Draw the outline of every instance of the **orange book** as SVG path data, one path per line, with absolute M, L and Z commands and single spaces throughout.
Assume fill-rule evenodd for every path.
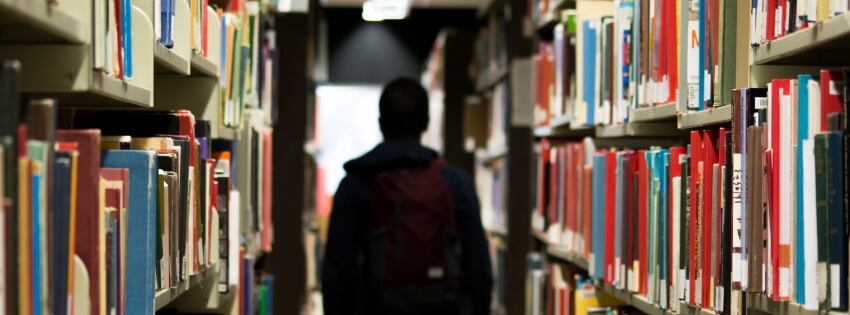
M 18 263 L 19 279 L 18 294 L 19 300 L 18 305 L 20 314 L 30 314 L 33 312 L 32 297 L 33 284 L 32 283 L 32 260 L 31 262 L 32 248 L 31 216 L 30 201 L 31 175 L 32 171 L 30 161 L 26 156 L 19 156 L 18 193 L 18 240 L 19 244 Z M 18 153 L 26 154 L 26 151 Z

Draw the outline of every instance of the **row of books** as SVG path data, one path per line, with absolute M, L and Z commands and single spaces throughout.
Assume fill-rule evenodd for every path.
M 587 278 L 574 270 L 569 268 L 562 268 L 559 264 L 549 263 L 530 270 L 527 277 L 527 293 L 526 314 L 537 315 L 605 315 L 628 314 L 639 314 L 641 313 L 631 309 L 623 303 L 605 292 L 598 289 L 591 278 Z
M 755 46 L 767 43 L 811 26 L 815 24 L 843 14 L 850 10 L 850 3 L 846 0 L 797 0 L 787 1 L 765 0 L 751 1 L 750 20 L 750 34 L 751 44 Z
M 554 31 L 553 40 L 540 42 L 536 63 L 535 124 L 546 126 L 551 118 L 566 115 L 576 124 L 589 126 L 617 124 L 629 122 L 629 109 L 679 103 L 679 98 L 685 98 L 688 110 L 698 110 L 731 104 L 731 90 L 738 84 L 746 84 L 746 56 L 746 43 L 741 43 L 736 34 L 747 27 L 737 22 L 742 5 L 731 0 L 695 1 L 686 2 L 667 0 L 626 0 L 610 2 L 577 1 L 576 9 L 560 11 L 560 21 Z
M 507 44 L 507 21 L 498 15 L 502 12 L 498 10 L 487 17 L 487 25 L 480 30 L 478 38 L 475 45 L 477 72 L 477 76 L 479 80 L 491 80 L 491 77 L 500 71 L 504 71 L 508 67 Z
M 776 79 L 766 88 L 733 90 L 733 125 L 730 131 L 724 128 L 691 132 L 689 146 L 643 150 L 598 150 L 589 138 L 580 143 L 547 138 L 540 141 L 534 228 L 546 232 L 553 243 L 588 260 L 590 275 L 608 284 L 640 294 L 651 302 L 675 311 L 679 300 L 724 314 L 740 313 L 742 292 L 761 293 L 776 301 L 792 301 L 812 310 L 848 310 L 848 249 L 847 186 L 846 124 L 850 92 L 843 82 L 850 71 L 824 71 L 817 76 L 804 74 L 794 79 Z
M 130 0 L 93 0 L 92 47 L 92 56 L 94 69 L 102 71 L 108 75 L 117 78 L 128 80 L 133 77 L 132 47 L 133 41 L 133 27 L 132 14 L 133 6 Z
M 93 111 L 77 110 L 69 121 L 74 129 L 57 129 L 57 104 L 51 99 L 31 100 L 23 107 L 18 90 L 20 83 L 20 65 L 14 61 L 4 61 L 0 74 L 0 109 L 4 112 L 0 132 L 0 162 L 3 181 L 0 192 L 4 199 L 1 229 L 3 259 L 0 272 L 5 289 L 3 293 L 4 311 L 10 314 L 152 314 L 155 291 L 175 288 L 190 277 L 219 264 L 223 291 L 248 285 L 240 276 L 242 257 L 250 258 L 271 250 L 271 180 L 269 175 L 271 164 L 271 130 L 264 127 L 243 129 L 257 136 L 242 138 L 249 143 L 242 149 L 242 141 L 210 139 L 210 122 L 195 119 L 189 111 Z M 246 201 L 240 203 L 240 191 Z

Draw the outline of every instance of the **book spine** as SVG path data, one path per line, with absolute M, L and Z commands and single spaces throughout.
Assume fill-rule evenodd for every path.
M 827 206 L 829 210 L 829 269 L 830 299 L 831 310 L 842 311 L 847 310 L 847 294 L 848 288 L 847 278 L 848 248 L 847 239 L 848 235 L 846 227 L 844 207 L 844 190 L 842 177 L 843 171 L 843 134 L 839 132 L 828 132 L 827 137 L 827 158 L 826 162 L 827 168 Z
M 829 215 L 828 192 L 827 139 L 826 134 L 818 134 L 814 136 L 815 146 L 815 174 L 816 180 L 815 184 L 816 194 L 818 246 L 818 265 L 817 269 L 818 283 L 818 298 L 820 310 L 829 310 L 831 307 L 829 300 L 829 268 L 830 258 L 829 251 L 830 247 L 829 240 Z

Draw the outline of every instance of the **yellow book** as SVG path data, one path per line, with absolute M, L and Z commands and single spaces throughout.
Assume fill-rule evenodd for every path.
M 817 0 L 817 21 L 819 22 L 827 20 L 829 17 L 829 7 L 830 0 Z
M 190 46 L 193 51 L 197 48 L 196 42 L 196 32 L 195 28 L 196 26 L 196 22 L 198 18 L 197 14 L 198 10 L 198 0 L 190 0 L 190 16 L 191 14 L 190 21 Z
M 75 255 L 76 225 L 77 192 L 78 172 L 78 162 L 79 154 L 77 151 L 73 151 L 71 155 L 71 174 L 70 197 L 69 230 L 68 263 L 69 268 L 68 277 L 68 301 L 74 301 L 74 282 L 75 280 L 73 267 L 75 263 L 74 260 Z
M 18 287 L 19 301 L 18 305 L 20 314 L 32 314 L 32 264 L 31 257 L 32 253 L 31 226 L 30 191 L 31 169 L 30 160 L 26 157 L 19 157 L 18 180 L 18 247 L 19 251 L 18 255 L 19 277 Z

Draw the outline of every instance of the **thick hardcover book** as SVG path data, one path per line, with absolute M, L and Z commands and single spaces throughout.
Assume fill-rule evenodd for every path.
M 638 173 L 636 186 L 638 187 L 638 201 L 637 210 L 638 236 L 637 240 L 638 244 L 637 257 L 638 264 L 635 269 L 639 283 L 639 294 L 646 297 L 648 293 L 648 276 L 649 272 L 648 265 L 649 238 L 648 227 L 648 208 L 650 203 L 648 186 L 649 180 L 648 162 L 646 158 L 646 151 L 642 150 L 637 153 L 638 165 Z
M 822 70 L 820 73 L 820 98 L 821 102 L 820 106 L 820 131 L 827 131 L 827 121 L 830 114 L 843 112 L 844 108 L 842 92 L 843 92 L 842 86 L 844 82 L 843 72 L 839 71 L 834 71 Z
M 820 310 L 828 310 L 831 308 L 829 286 L 830 259 L 829 202 L 829 194 L 828 185 L 829 181 L 828 156 L 828 138 L 827 134 L 818 134 L 814 135 L 815 147 L 816 205 L 817 212 L 818 254 L 817 268 L 818 282 L 818 298 Z
M 842 177 L 844 164 L 843 159 L 843 132 L 828 132 L 827 137 L 827 204 L 829 216 L 829 269 L 830 301 L 831 309 L 835 311 L 843 311 L 847 310 L 848 272 L 848 230 L 846 226 L 844 207 L 844 198 L 845 190 L 843 186 L 844 182 Z
M 681 176 L 680 185 L 681 184 L 679 205 L 680 209 L 680 217 L 679 224 L 681 228 L 679 235 L 681 244 L 680 249 L 679 263 L 680 283 L 679 298 L 690 305 L 690 293 L 692 286 L 690 280 L 692 276 L 690 260 L 690 248 L 692 245 L 690 237 L 690 232 L 691 228 L 690 221 L 691 212 L 689 198 L 692 198 L 689 190 L 690 174 L 690 162 L 689 153 L 684 153 L 680 159 Z
M 158 168 L 156 152 L 151 150 L 112 150 L 103 152 L 103 166 L 111 168 L 125 168 L 129 170 L 129 199 L 128 210 L 130 223 L 134 228 L 128 230 L 128 246 L 135 249 L 127 252 L 126 314 L 151 314 L 154 310 L 151 302 L 154 297 L 155 265 L 155 249 L 156 216 L 158 192 L 156 188 Z
M 703 158 L 704 151 L 701 131 L 691 131 L 690 147 L 691 159 L 690 161 L 689 184 L 690 197 L 689 202 L 690 221 L 689 228 L 689 257 L 690 295 L 687 300 L 691 306 L 701 306 L 701 291 L 703 275 L 701 273 L 701 265 L 702 263 L 700 246 L 702 239 L 700 224 L 703 220 L 701 211 L 702 205 L 700 198 L 702 195 L 702 190 L 700 185 L 703 181 Z
M 605 200 L 604 217 L 604 249 L 605 283 L 609 285 L 614 285 L 615 267 L 615 248 L 617 241 L 615 238 L 616 234 L 616 194 L 617 172 L 617 153 L 608 151 L 610 152 L 606 152 L 605 177 L 605 182 L 603 198 Z
M 700 227 L 701 234 L 700 249 L 702 280 L 702 305 L 709 308 L 714 306 L 712 304 L 712 289 L 714 285 L 712 275 L 712 269 L 714 265 L 712 245 L 712 233 L 715 223 L 712 217 L 715 202 L 713 195 L 715 188 L 714 166 L 717 162 L 717 146 L 718 134 L 717 130 L 705 130 L 703 136 L 703 145 L 704 151 L 702 169 L 702 180 L 700 181 L 702 198 L 701 209 L 702 213 Z
M 101 164 L 100 141 L 100 130 L 94 129 L 86 129 L 82 130 L 57 130 L 56 137 L 57 141 L 76 142 L 79 150 L 78 167 L 78 191 L 76 195 L 76 220 L 72 223 L 75 227 L 75 252 L 85 264 L 90 280 L 89 293 L 93 315 L 101 315 L 101 308 L 96 307 L 102 303 L 100 296 L 100 287 L 93 284 L 100 283 L 101 262 L 96 254 L 103 249 L 99 247 L 97 231 L 96 227 L 102 223 L 98 203 L 99 171 Z
M 5 222 L 3 222 L 4 238 L 7 242 L 4 247 L 3 257 L 5 269 L 3 276 L 6 285 L 5 296 L 5 311 L 9 314 L 18 314 L 17 280 L 17 241 L 17 210 L 16 212 L 18 193 L 18 149 L 17 138 L 20 121 L 20 103 L 19 99 L 20 81 L 20 63 L 15 60 L 4 60 L 0 66 L 0 110 L 3 114 L 0 118 L 0 143 L 4 147 L 3 154 L 3 178 L 2 178 L 4 190 L 0 206 L 5 214 Z

